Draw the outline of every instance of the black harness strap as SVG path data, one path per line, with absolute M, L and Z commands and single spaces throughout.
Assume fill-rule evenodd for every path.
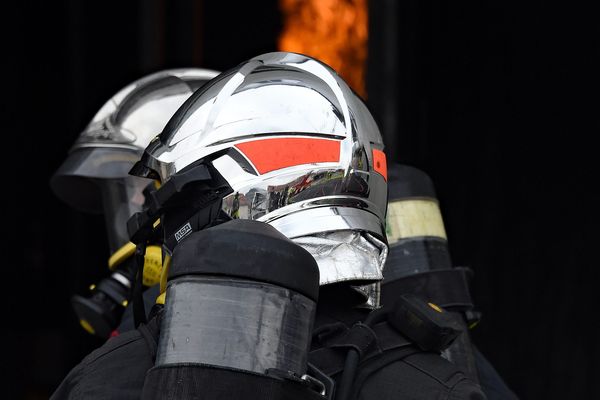
M 349 329 L 345 331 L 343 335 L 335 340 L 328 346 L 332 348 L 353 348 L 358 352 L 360 357 L 362 358 L 367 350 L 377 341 L 377 335 L 370 327 L 360 322 L 358 322 Z
M 155 360 L 157 348 L 159 327 L 158 318 L 154 318 L 147 323 L 149 324 L 141 324 L 138 328 L 139 332 L 145 340 L 148 347 L 151 358 Z
M 378 371 L 393 363 L 401 360 L 411 355 L 422 352 L 423 351 L 416 346 L 409 346 L 400 348 L 390 349 L 378 357 L 367 359 L 361 364 L 354 382 L 353 386 L 355 389 L 352 399 L 356 398 L 360 392 L 360 389 L 371 376 Z
M 346 331 L 317 344 L 321 346 L 309 352 L 309 362 L 313 364 L 327 375 L 332 376 L 340 373 L 343 369 L 348 348 L 364 349 L 361 355 L 361 360 L 366 361 L 383 353 L 395 349 L 409 347 L 415 347 L 415 351 L 418 351 L 411 341 L 402 335 L 385 321 L 377 324 L 369 329 L 371 341 L 365 348 L 365 331 L 363 327 L 356 328 L 359 324 L 354 325 L 353 328 L 346 328 Z M 357 342 L 352 342 L 351 339 L 357 339 Z
M 148 347 L 149 352 L 153 361 L 155 360 L 157 349 L 158 341 L 163 313 L 163 305 L 155 304 L 152 309 L 149 316 L 149 320 L 147 324 L 141 324 L 137 329 L 145 340 Z
M 141 324 L 147 322 L 146 312 L 143 300 L 143 275 L 145 259 L 146 245 L 144 242 L 136 245 L 136 250 L 134 256 L 134 261 L 136 265 L 135 269 L 136 271 L 136 278 L 133 284 L 133 292 L 132 294 L 133 302 L 134 326 L 137 328 Z

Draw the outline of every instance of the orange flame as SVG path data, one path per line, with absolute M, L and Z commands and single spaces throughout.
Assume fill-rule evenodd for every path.
M 367 0 L 279 0 L 284 20 L 284 27 L 279 39 L 279 50 L 284 51 L 290 51 L 304 54 L 317 58 L 332 67 L 361 97 L 366 98 L 365 75 L 367 52 L 368 25 Z

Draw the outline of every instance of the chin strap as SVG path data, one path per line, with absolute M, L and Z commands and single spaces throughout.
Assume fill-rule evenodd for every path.
M 165 253 L 164 263 L 161 271 L 160 282 L 160 294 L 157 298 L 155 302 L 156 304 L 160 304 L 164 305 L 166 297 L 166 288 L 169 269 L 171 262 L 171 256 Z
M 148 322 L 147 321 L 143 297 L 143 286 L 144 266 L 146 247 L 146 243 L 141 243 L 136 246 L 135 255 L 135 264 L 136 276 L 133 288 L 133 303 L 134 325 L 137 328 L 140 324 Z

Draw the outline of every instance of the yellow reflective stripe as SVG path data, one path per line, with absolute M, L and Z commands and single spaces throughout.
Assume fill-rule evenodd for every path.
M 447 239 L 445 230 L 441 214 L 438 203 L 434 200 L 416 199 L 395 201 L 388 204 L 388 208 L 386 222 L 386 231 L 389 245 L 402 239 L 415 237 L 432 236 Z
M 118 265 L 128 258 L 134 254 L 136 249 L 136 245 L 131 242 L 128 242 L 110 256 L 108 262 L 108 266 L 111 271 Z

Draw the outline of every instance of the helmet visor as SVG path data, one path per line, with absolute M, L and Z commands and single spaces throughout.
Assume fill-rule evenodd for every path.
M 127 220 L 135 213 L 141 211 L 144 203 L 143 189 L 149 184 L 148 180 L 135 177 L 129 176 L 124 178 L 98 180 L 97 183 L 101 193 L 104 214 L 109 246 L 112 254 L 130 240 L 127 228 Z
M 65 161 L 51 178 L 50 185 L 56 196 L 69 205 L 81 211 L 95 213 L 103 213 L 102 196 L 98 181 L 105 180 L 123 179 L 128 177 L 129 168 L 139 159 L 139 154 L 132 150 L 97 147 L 79 148 L 70 153 Z

